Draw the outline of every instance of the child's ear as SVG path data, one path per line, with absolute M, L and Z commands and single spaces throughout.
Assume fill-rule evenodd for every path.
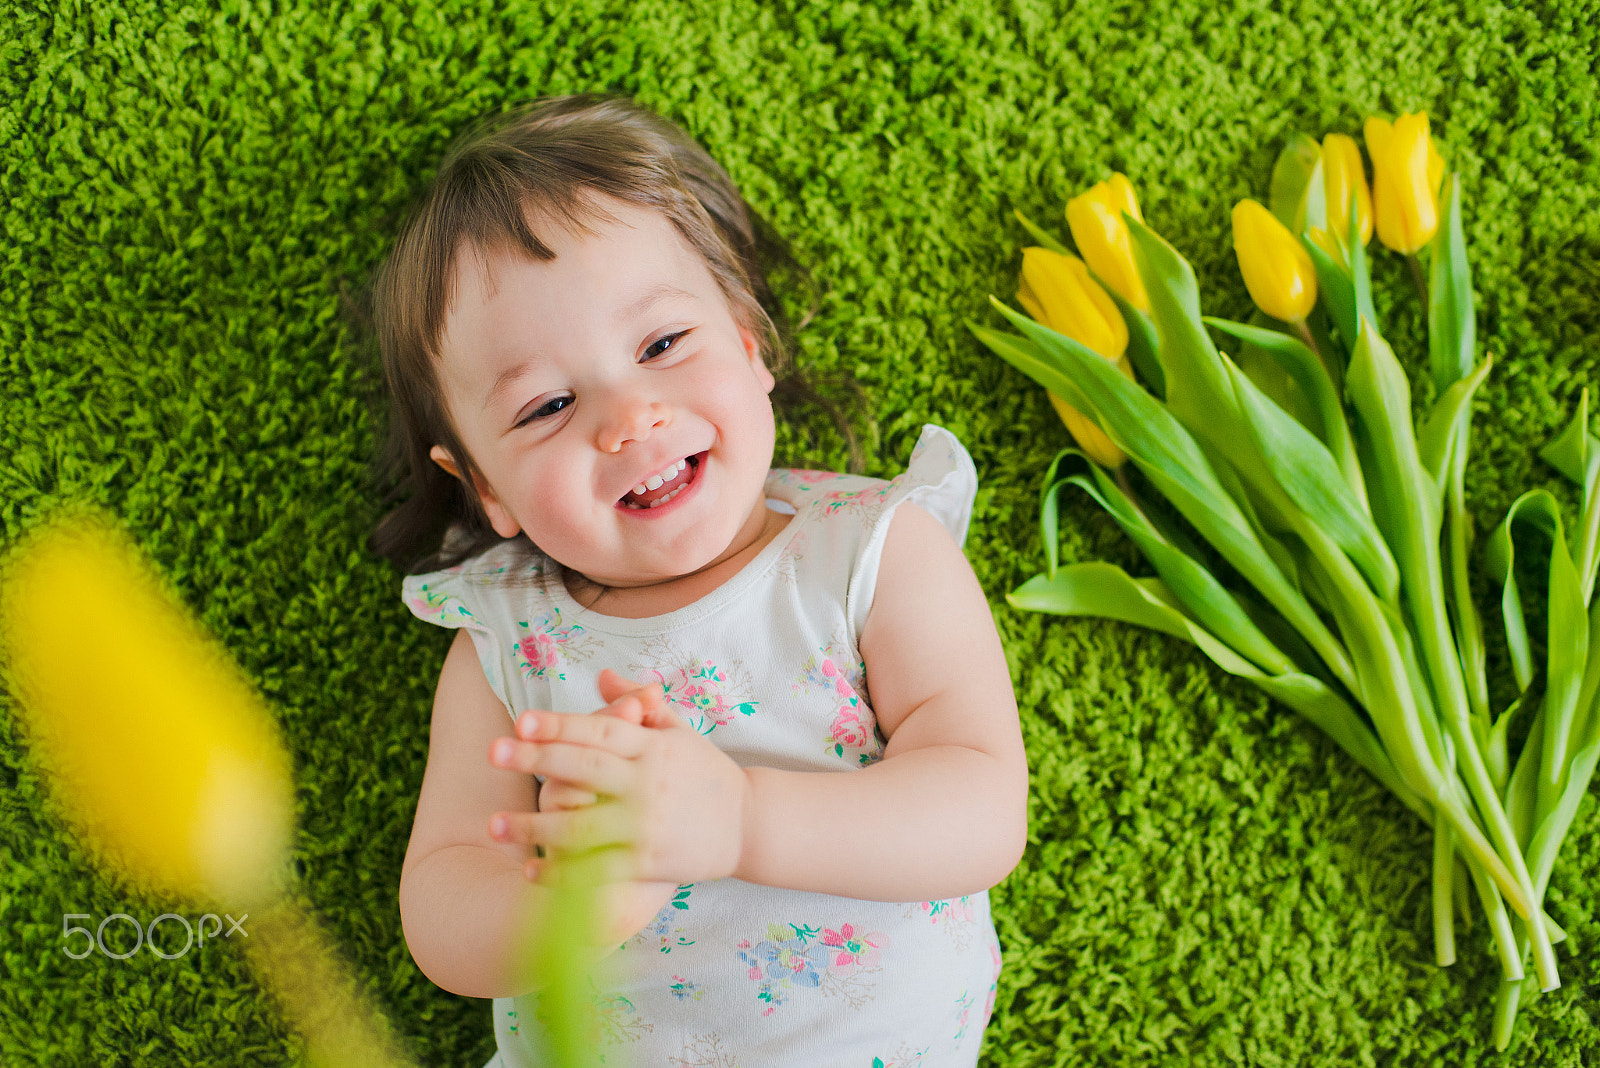
M 759 342 L 755 334 L 747 328 L 740 326 L 738 331 L 754 370 L 765 391 L 769 393 L 775 388 L 775 379 L 764 363 Z
M 475 484 L 475 491 L 494 530 L 504 538 L 514 537 L 520 530 L 520 524 L 502 504 L 485 482 L 479 481 Z M 430 458 L 453 477 L 462 482 L 466 481 L 447 450 L 435 444 L 430 450 Z

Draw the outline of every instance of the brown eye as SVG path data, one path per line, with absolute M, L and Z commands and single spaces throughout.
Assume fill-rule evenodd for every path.
M 556 397 L 537 408 L 525 418 L 515 425 L 519 428 L 526 425 L 537 419 L 543 418 L 556 414 L 572 403 L 573 398 L 567 397 Z
M 676 334 L 669 335 L 660 339 L 647 348 L 643 362 L 647 361 L 655 357 L 651 355 L 654 351 L 655 356 L 659 356 L 662 352 L 655 352 L 656 347 L 662 345 L 667 345 L 685 336 L 690 331 L 683 331 Z

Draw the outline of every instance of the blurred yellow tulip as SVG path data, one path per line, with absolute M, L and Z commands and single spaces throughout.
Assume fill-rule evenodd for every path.
M 81 517 L 46 525 L 16 548 L 6 562 L 0 622 L 10 669 L 60 800 L 98 844 L 142 883 L 197 898 L 246 904 L 267 901 L 278 892 L 292 832 L 293 794 L 289 759 L 263 703 L 228 657 L 165 592 L 128 538 L 102 517 Z
M 1342 243 L 1349 232 L 1349 209 L 1353 195 L 1362 245 L 1369 243 L 1373 230 L 1372 203 L 1359 148 L 1353 138 L 1342 134 L 1329 134 L 1323 140 L 1321 157 L 1323 165 L 1327 221 L 1332 234 Z
M 1302 322 L 1315 304 L 1317 287 L 1313 264 L 1304 247 L 1267 208 L 1254 200 L 1247 199 L 1239 202 L 1233 210 L 1233 241 L 1242 276 L 1253 300 L 1268 316 L 1287 322 Z
M 1386 247 L 1405 254 L 1415 253 L 1431 240 L 1438 227 L 1437 198 L 1445 166 L 1430 136 L 1426 113 L 1400 115 L 1392 124 L 1380 118 L 1368 118 L 1365 124 L 1365 137 L 1374 172 L 1372 193 L 1377 235 Z
M 1017 299 L 1033 319 L 1113 361 L 1131 381 L 1134 377 L 1131 365 L 1124 355 L 1128 340 L 1126 324 L 1113 301 L 1091 275 L 1082 260 L 1040 247 L 1025 247 Z M 1101 465 L 1114 470 L 1126 461 L 1127 457 L 1094 423 L 1052 392 L 1048 398 L 1081 448 Z
M 1097 184 L 1086 192 L 1068 201 L 1066 216 L 1075 244 L 1094 274 L 1123 299 L 1142 311 L 1149 311 L 1149 301 L 1132 254 L 1129 234 L 1122 217 L 1124 212 L 1142 222 L 1142 218 L 1131 183 L 1122 173 L 1116 173 L 1108 180 Z

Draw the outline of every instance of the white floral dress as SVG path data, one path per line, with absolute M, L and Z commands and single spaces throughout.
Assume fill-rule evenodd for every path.
M 402 595 L 417 617 L 447 628 L 468 627 L 488 680 L 512 717 L 529 708 L 582 713 L 601 707 L 596 678 L 603 667 L 663 685 L 672 709 L 741 765 L 831 773 L 870 766 L 884 753 L 857 640 L 870 608 L 884 540 L 896 506 L 910 499 L 938 518 L 963 542 L 977 485 L 972 460 L 952 433 L 925 426 L 906 471 L 891 481 L 805 470 L 773 469 L 766 483 L 767 499 L 795 516 L 737 575 L 700 600 L 664 615 L 637 619 L 603 616 L 576 604 L 565 588 L 558 565 L 509 540 L 451 569 L 406 577 Z M 769 887 L 728 878 L 683 885 L 651 923 L 619 948 L 609 985 L 593 993 L 603 1021 L 607 1065 L 770 1068 L 974 1066 L 993 1002 L 1001 959 L 986 892 L 951 900 L 888 903 Z M 543 1068 L 534 996 L 493 999 L 498 1066 Z

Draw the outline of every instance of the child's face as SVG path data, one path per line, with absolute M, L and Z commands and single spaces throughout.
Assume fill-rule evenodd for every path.
M 705 263 L 664 216 L 608 197 L 603 203 L 621 223 L 594 223 L 599 235 L 581 238 L 552 223 L 539 226 L 540 236 L 558 255 L 547 264 L 508 252 L 487 255 L 487 275 L 470 247 L 457 256 L 455 300 L 444 325 L 440 372 L 450 411 L 463 443 L 488 480 L 477 488 L 495 530 L 505 538 L 523 531 L 545 554 L 599 584 L 618 587 L 650 585 L 699 570 L 735 554 L 757 537 L 766 519 L 763 488 L 774 448 L 773 376 L 764 368 L 756 336 L 738 325 Z M 685 484 L 675 498 L 656 508 L 633 507 L 629 491 L 687 459 L 687 468 L 662 488 Z M 459 478 L 452 456 L 436 445 L 431 456 Z M 680 290 L 643 306 L 651 288 L 664 285 Z M 521 370 L 490 398 L 499 376 Z

